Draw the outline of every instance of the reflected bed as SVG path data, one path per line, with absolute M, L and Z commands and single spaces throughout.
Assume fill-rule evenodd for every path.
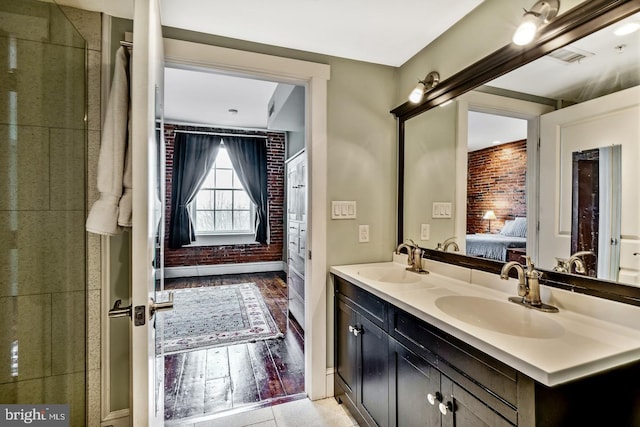
M 466 254 L 472 256 L 476 256 L 503 261 L 507 261 L 507 252 L 508 248 L 526 248 L 526 237 L 520 237 L 506 236 L 499 234 L 471 234 L 466 236 Z

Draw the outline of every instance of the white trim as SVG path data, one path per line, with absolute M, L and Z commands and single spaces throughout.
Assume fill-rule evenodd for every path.
M 105 421 L 111 412 L 110 409 L 111 405 L 110 398 L 110 350 L 110 320 L 108 316 L 108 312 L 110 308 L 110 272 L 109 268 L 110 262 L 110 242 L 109 238 L 101 235 L 101 307 L 100 311 L 101 327 L 101 419 Z
M 538 263 L 539 255 L 537 226 L 539 219 L 538 195 L 539 191 L 539 152 L 538 148 L 539 130 L 539 117 L 554 110 L 553 106 L 491 94 L 481 92 L 471 91 L 459 97 L 459 125 L 463 115 L 467 115 L 469 111 L 473 111 L 524 119 L 528 121 L 527 128 L 527 167 L 526 188 L 527 210 L 527 253 L 535 263 Z M 457 193 L 465 195 L 465 203 L 461 206 L 466 206 L 466 173 L 463 180 L 458 173 Z M 457 167 L 467 168 L 466 153 L 462 153 L 463 147 L 458 146 Z M 458 128 L 459 137 L 464 134 L 466 140 L 467 124 Z M 466 230 L 466 210 L 462 212 L 456 212 L 456 215 L 464 216 L 464 222 Z M 464 223 L 460 218 L 460 224 Z
M 307 326 L 305 332 L 305 391 L 313 401 L 327 396 L 326 372 L 327 364 L 327 272 L 326 256 L 327 202 L 327 81 L 330 76 L 330 65 L 316 63 L 176 40 L 164 39 L 166 65 L 177 67 L 205 69 L 227 74 L 244 76 L 306 86 L 306 137 L 306 151 L 308 155 L 309 192 L 308 247 L 313 255 L 313 259 L 307 259 L 307 271 L 305 285 L 305 322 Z
M 101 363 L 100 376 L 101 380 L 100 407 L 100 416 L 102 421 L 108 420 L 113 413 L 110 409 L 111 405 L 110 398 L 110 350 L 110 324 L 108 312 L 111 307 L 110 282 L 110 239 L 105 236 L 100 236 L 100 260 L 101 272 L 100 281 L 101 297 L 100 312 L 101 332 L 100 345 Z M 110 88 L 111 50 L 111 17 L 103 13 L 102 18 L 101 77 L 101 111 L 105 112 Z M 104 113 L 101 117 L 100 129 L 103 129 Z
M 101 427 L 129 427 L 130 425 L 129 412 L 128 408 L 116 411 L 111 412 L 105 417 L 104 417 L 101 423 Z
M 263 272 L 282 271 L 286 271 L 286 263 L 282 261 L 273 261 L 271 262 L 258 262 L 230 264 L 205 265 L 193 266 L 165 267 L 164 272 L 165 278 L 171 278 L 192 277 L 218 275 L 235 274 Z
M 326 383 L 327 397 L 331 397 L 334 396 L 334 386 L 335 368 L 327 368 L 326 373 Z

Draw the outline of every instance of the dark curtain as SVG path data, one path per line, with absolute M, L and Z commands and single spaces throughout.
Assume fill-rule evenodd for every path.
M 243 186 L 247 192 L 249 197 L 256 207 L 255 227 L 256 231 L 255 238 L 258 243 L 267 243 L 269 230 L 268 225 L 267 182 L 267 154 L 266 141 L 262 139 L 246 137 L 225 137 L 223 141 L 233 166 Z
M 171 214 L 169 232 L 169 248 L 176 249 L 189 244 L 195 240 L 194 228 L 188 210 L 188 205 L 192 202 L 210 170 L 215 160 L 220 147 L 221 137 L 212 135 L 176 133 L 174 151 L 172 179 L 171 206 Z

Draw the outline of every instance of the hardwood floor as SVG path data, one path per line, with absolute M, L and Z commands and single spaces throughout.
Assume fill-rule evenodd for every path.
M 258 286 L 277 325 L 284 334 L 283 338 L 180 353 L 165 356 L 165 421 L 201 415 L 209 415 L 263 402 L 269 404 L 304 392 L 304 335 L 296 321 L 287 317 L 287 286 L 284 272 L 270 272 L 232 275 L 171 279 L 165 280 L 165 289 L 177 289 L 189 287 L 212 286 L 252 282 Z

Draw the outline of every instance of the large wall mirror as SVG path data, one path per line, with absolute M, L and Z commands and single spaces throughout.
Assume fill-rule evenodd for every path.
M 393 111 L 399 119 L 400 155 L 398 242 L 413 238 L 435 259 L 496 271 L 503 263 L 529 254 L 548 279 L 591 293 L 626 300 L 640 300 L 640 113 L 640 31 L 620 36 L 614 33 L 626 23 L 640 21 L 639 2 L 592 1 L 566 13 L 556 24 L 552 23 L 537 45 L 524 52 L 510 45 L 442 83 L 419 105 L 404 104 Z M 456 254 L 444 254 L 442 243 L 454 237 L 456 245 L 447 245 L 449 250 L 460 248 Z

